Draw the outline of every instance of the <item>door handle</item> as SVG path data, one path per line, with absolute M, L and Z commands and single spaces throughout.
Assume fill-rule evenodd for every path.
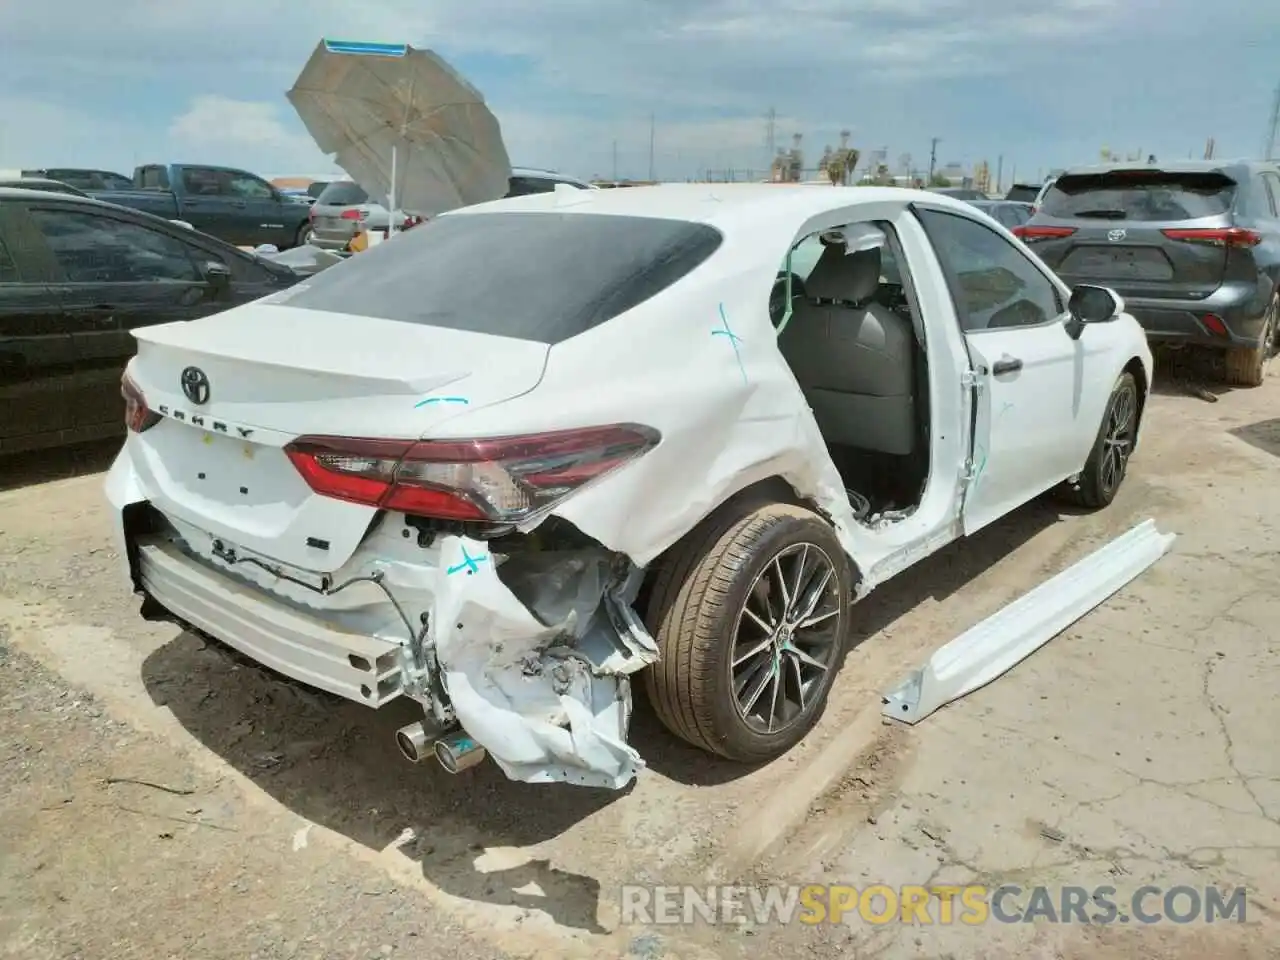
M 992 372 L 994 376 L 1016 372 L 1021 370 L 1024 362 L 1020 359 L 1005 355 L 993 363 Z

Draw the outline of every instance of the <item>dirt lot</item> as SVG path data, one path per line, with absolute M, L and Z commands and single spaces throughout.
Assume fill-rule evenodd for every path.
M 639 703 L 634 739 L 651 768 L 625 793 L 511 784 L 489 763 L 457 778 L 401 760 L 391 734 L 413 711 L 370 712 L 285 684 L 170 628 L 141 623 L 109 544 L 100 475 L 104 453 L 5 466 L 0 521 L 0 955 L 24 958 L 356 958 L 405 955 L 504 957 L 868 957 L 1280 957 L 1274 922 L 1280 915 L 1280 631 L 1280 379 L 1260 388 L 1207 399 L 1171 390 L 1153 398 L 1145 440 L 1120 501 L 1100 515 L 1076 515 L 1042 502 L 931 559 L 875 593 L 858 609 L 858 640 L 821 727 L 786 759 L 756 771 L 719 764 L 671 739 Z M 1078 924 L 882 925 L 727 927 L 621 925 L 620 884 L 770 881 L 856 884 L 983 883 L 1114 885 L 1122 897 L 1144 884 L 1248 887 L 1247 923 L 1085 927 Z M 940 644 L 1147 515 L 1181 536 L 1159 565 L 997 682 L 910 729 L 882 724 L 878 694 Z

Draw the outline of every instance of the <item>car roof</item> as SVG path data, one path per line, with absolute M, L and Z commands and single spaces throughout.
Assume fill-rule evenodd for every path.
M 558 191 L 492 201 L 455 210 L 444 216 L 473 215 L 495 212 L 512 211 L 615 215 L 679 220 L 734 227 L 746 222 L 803 221 L 830 210 L 881 203 L 924 203 L 942 209 L 963 213 L 974 210 L 970 204 L 943 194 L 898 187 L 835 187 L 800 184 L 746 183 L 671 183 L 617 190 Z

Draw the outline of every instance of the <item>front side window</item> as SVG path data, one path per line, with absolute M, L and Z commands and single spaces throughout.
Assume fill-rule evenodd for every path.
M 718 231 L 704 224 L 669 219 L 562 212 L 496 212 L 446 215 L 428 221 L 348 261 L 309 277 L 305 283 L 276 295 L 273 302 L 301 308 L 405 322 L 555 344 L 600 325 L 642 303 L 685 276 L 714 253 L 722 239 Z
M 254 177 L 242 174 L 230 174 L 227 180 L 227 188 L 232 195 L 247 199 L 274 199 L 274 192 L 266 182 Z
M 1012 243 L 985 225 L 965 217 L 933 210 L 919 210 L 918 214 L 943 267 L 962 327 L 967 332 L 1018 326 L 1033 326 L 1049 322 L 1060 316 L 1064 308 L 1058 289 L 1040 269 Z
M 66 281 L 79 283 L 169 281 L 200 281 L 200 276 L 185 244 L 172 237 L 145 227 L 96 213 L 68 209 L 32 208 L 30 214 L 63 271 Z

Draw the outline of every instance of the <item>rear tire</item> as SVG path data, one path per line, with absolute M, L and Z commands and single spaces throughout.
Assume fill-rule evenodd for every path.
M 1225 381 L 1230 385 L 1248 387 L 1259 387 L 1264 381 L 1268 364 L 1274 352 L 1280 324 L 1280 294 L 1268 306 L 1258 346 L 1248 348 L 1232 348 L 1227 351 L 1225 359 Z
M 1077 485 L 1065 487 L 1063 493 L 1067 500 L 1087 509 L 1100 509 L 1110 505 L 1118 492 L 1127 472 L 1127 464 L 1135 442 L 1139 413 L 1140 397 L 1134 376 L 1126 371 L 1118 379 L 1109 398 L 1094 445 Z
M 300 226 L 294 239 L 294 247 L 302 247 L 311 241 L 313 231 L 311 226 L 307 224 Z
M 832 682 L 844 659 L 851 588 L 850 565 L 829 523 L 805 508 L 776 503 L 710 518 L 665 557 L 653 586 L 646 617 L 660 647 L 661 660 L 645 672 L 646 691 L 659 718 L 670 731 L 693 745 L 737 762 L 764 762 L 782 755 L 804 737 L 821 716 Z

